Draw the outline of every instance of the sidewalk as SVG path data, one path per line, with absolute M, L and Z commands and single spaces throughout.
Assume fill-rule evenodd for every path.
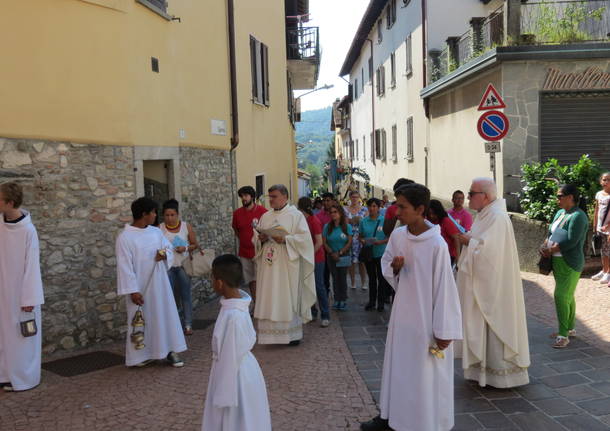
M 530 384 L 521 388 L 501 390 L 490 388 L 480 388 L 477 384 L 464 380 L 459 359 L 455 364 L 455 403 L 456 425 L 453 431 L 498 430 L 547 431 L 565 430 L 594 431 L 610 430 L 610 353 L 579 339 L 573 340 L 567 348 L 562 350 L 552 349 L 549 334 L 555 331 L 549 324 L 555 324 L 552 297 L 548 295 L 552 278 L 541 280 L 534 274 L 523 274 L 526 281 L 526 306 L 530 315 L 532 311 L 549 319 L 545 322 L 530 316 L 528 320 L 532 366 L 530 370 Z M 388 306 L 382 314 L 376 311 L 365 312 L 363 308 L 368 299 L 368 291 L 350 289 L 349 310 L 339 316 L 346 341 L 360 372 L 373 396 L 378 402 L 386 334 L 390 313 Z M 600 297 L 594 310 L 588 307 L 592 300 L 584 301 L 580 306 L 579 318 L 589 314 L 588 322 L 608 322 L 610 315 L 595 312 L 610 303 L 610 288 L 604 300 Z M 597 334 L 596 328 L 587 328 L 584 323 L 578 322 L 577 331 L 589 334 Z

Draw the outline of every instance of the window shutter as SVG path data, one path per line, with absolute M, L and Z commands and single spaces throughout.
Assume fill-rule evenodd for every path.
M 387 144 L 386 133 L 385 129 L 382 129 L 382 147 L 381 152 L 382 150 L 382 160 L 385 161 L 387 160 Z
M 370 158 L 373 164 L 375 164 L 375 140 L 374 138 L 375 136 L 373 132 L 370 135 Z
M 392 53 L 390 57 L 391 73 L 391 86 L 393 89 L 396 85 L 396 68 L 395 53 Z
M 258 90 L 257 59 L 256 40 L 251 35 L 250 40 L 251 67 L 252 87 L 252 99 L 257 102 L 258 99 Z
M 397 163 L 398 159 L 397 150 L 397 126 L 393 124 L 392 129 L 392 159 L 394 163 Z
M 366 161 L 366 143 L 365 136 L 362 137 L 363 149 L 362 151 L 363 161 Z
M 264 44 L 261 43 L 261 51 L 262 79 L 264 92 L 263 93 L 263 98 L 262 103 L 268 106 L 270 104 L 269 79 L 268 54 L 268 47 Z
M 407 120 L 407 159 L 410 163 L 414 160 L 413 141 L 413 117 L 409 117 Z

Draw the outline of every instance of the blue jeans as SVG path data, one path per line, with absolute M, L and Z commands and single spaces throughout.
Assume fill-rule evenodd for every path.
M 315 279 L 316 293 L 318 304 L 320 311 L 320 316 L 322 320 L 326 320 L 330 319 L 328 299 L 328 292 L 326 287 L 324 278 L 325 266 L 325 262 L 315 263 Z M 312 315 L 315 316 L 317 315 L 317 310 L 315 304 L 312 307 Z
M 173 267 L 168 270 L 168 275 L 180 316 L 182 322 L 185 327 L 192 327 L 192 308 L 191 285 L 190 279 L 181 265 L 180 267 Z

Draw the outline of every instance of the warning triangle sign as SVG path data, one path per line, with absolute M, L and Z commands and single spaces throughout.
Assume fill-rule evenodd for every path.
M 506 106 L 503 100 L 498 92 L 490 82 L 482 98 L 477 111 L 491 110 L 505 108 Z

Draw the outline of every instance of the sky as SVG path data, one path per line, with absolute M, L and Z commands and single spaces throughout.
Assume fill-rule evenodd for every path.
M 301 98 L 301 111 L 320 109 L 331 105 L 336 98 L 340 98 L 347 94 L 347 83 L 342 79 L 338 75 L 361 19 L 370 0 L 310 0 L 310 20 L 305 26 L 320 27 L 321 65 L 317 87 L 332 84 L 333 88 L 312 93 Z M 297 91 L 296 96 L 308 91 Z

